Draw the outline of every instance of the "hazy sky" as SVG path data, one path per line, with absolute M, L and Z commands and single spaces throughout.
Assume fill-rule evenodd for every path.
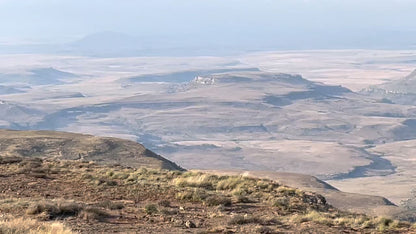
M 295 40 L 321 40 L 326 38 L 330 41 L 345 40 L 351 36 L 351 40 L 361 40 L 360 38 L 372 38 L 383 37 L 393 32 L 415 35 L 416 25 L 416 0 L 410 0 L 0 0 L 0 42 L 17 43 L 23 41 L 34 41 L 57 42 L 70 41 L 88 34 L 104 31 L 116 31 L 138 36 L 167 35 L 173 37 L 206 37 L 213 41 L 217 38 L 251 41 L 272 41 L 282 38 L 288 41 Z

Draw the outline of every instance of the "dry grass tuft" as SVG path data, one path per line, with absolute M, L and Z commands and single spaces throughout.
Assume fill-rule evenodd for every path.
M 235 195 L 236 202 L 239 203 L 253 203 L 253 201 L 249 198 L 247 196 L 237 195 L 236 197 Z
M 263 220 L 258 217 L 247 215 L 241 216 L 243 215 L 237 215 L 233 217 L 232 218 L 229 222 L 230 225 L 236 225 L 253 224 L 251 223 L 258 224 L 262 224 L 263 222 Z
M 32 215 L 38 215 L 42 214 L 45 218 L 50 219 L 54 219 L 63 218 L 69 216 L 76 216 L 83 209 L 81 205 L 75 203 L 67 202 L 60 203 L 46 202 L 41 202 L 43 203 L 32 204 L 26 211 L 27 214 Z
M 208 195 L 206 191 L 201 189 L 194 189 L 189 191 L 189 190 L 177 193 L 176 195 L 176 199 L 181 200 L 189 201 L 194 202 L 200 202 L 204 200 L 208 197 Z
M 175 185 L 179 187 L 190 187 L 201 188 L 211 190 L 214 188 L 213 182 L 214 184 L 218 178 L 218 177 L 214 175 L 202 174 L 203 175 L 189 176 L 175 179 Z
M 218 181 L 217 187 L 216 185 L 217 190 L 232 190 L 236 188 L 241 184 L 245 182 L 245 179 L 242 177 L 229 177 L 229 178 L 222 180 L 219 183 Z
M 13 219 L 0 220 L 0 233 L 5 234 L 63 234 L 73 234 L 73 232 L 62 224 L 57 222 L 50 223 L 40 222 L 36 220 L 32 219 L 22 218 L 11 218 Z
M 214 195 L 207 197 L 204 202 L 205 205 L 210 206 L 216 206 L 220 205 L 227 206 L 231 206 L 232 204 L 232 202 L 230 198 L 228 197 L 217 195 Z

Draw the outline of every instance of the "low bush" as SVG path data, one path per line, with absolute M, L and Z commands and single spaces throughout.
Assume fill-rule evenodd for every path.
M 170 207 L 171 205 L 170 201 L 168 200 L 162 200 L 158 202 L 158 205 L 164 207 Z
M 42 203 L 34 204 L 29 207 L 26 211 L 27 214 L 32 215 L 37 215 L 41 214 L 46 215 L 48 219 L 54 219 L 63 218 L 69 216 L 74 216 L 76 215 L 83 209 L 81 205 L 74 203 L 67 203 L 69 202 L 61 203 L 52 203 L 44 202 Z
M 196 189 L 192 190 L 187 190 L 182 192 L 178 192 L 176 195 L 176 199 L 189 201 L 194 202 L 200 202 L 204 200 L 208 197 L 208 195 L 204 190 L 200 189 Z
M 238 195 L 236 197 L 236 202 L 239 203 L 253 203 L 253 201 L 246 196 Z
M 157 206 L 154 204 L 147 204 L 144 209 L 146 213 L 147 214 L 151 215 L 159 212 Z
M 252 216 L 247 215 L 241 216 L 243 215 L 237 215 L 233 217 L 232 218 L 229 222 L 230 225 L 241 225 L 254 223 L 259 224 L 263 223 L 262 222 L 262 220 L 260 218 Z
M 232 202 L 230 198 L 223 196 L 213 195 L 208 197 L 207 197 L 204 202 L 205 205 L 210 206 L 216 206 L 220 205 L 227 206 L 231 206 L 232 204 Z
M 179 187 L 189 187 L 202 188 L 206 189 L 211 190 L 214 188 L 213 183 L 216 181 L 218 177 L 213 175 L 207 175 L 203 174 L 205 175 L 192 176 L 181 178 L 179 178 L 175 179 L 175 185 Z
M 236 187 L 244 182 L 244 178 L 240 177 L 229 177 L 229 178 L 219 181 L 216 187 L 217 190 L 232 190 L 236 188 Z
M 290 199 L 286 197 L 278 197 L 272 200 L 273 204 L 273 206 L 278 207 L 284 210 L 285 210 L 289 209 L 290 205 Z

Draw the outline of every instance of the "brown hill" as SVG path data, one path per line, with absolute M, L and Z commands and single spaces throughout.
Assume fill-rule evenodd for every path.
M 158 155 L 147 149 L 142 145 L 135 142 L 121 139 L 106 137 L 98 137 L 89 135 L 50 131 L 24 131 L 0 130 L 0 159 L 5 157 L 9 158 L 16 157 L 30 157 L 53 158 L 65 160 L 79 160 L 92 161 L 103 164 L 118 164 L 135 168 L 144 167 L 157 169 L 184 170 L 174 163 Z

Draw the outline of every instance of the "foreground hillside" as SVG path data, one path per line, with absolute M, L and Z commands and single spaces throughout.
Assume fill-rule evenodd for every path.
M 378 231 L 405 232 L 415 231 L 411 224 L 383 218 L 375 218 L 349 213 L 341 212 L 327 204 L 325 198 L 316 194 L 291 188 L 266 179 L 255 179 L 239 176 L 219 176 L 195 172 L 187 172 L 140 168 L 135 169 L 118 166 L 107 166 L 84 161 L 62 160 L 15 157 L 1 157 L 0 166 L 0 233 L 26 233 L 30 231 L 50 233 L 54 230 L 60 233 L 80 232 L 85 233 L 137 232 L 144 233 L 181 233 L 185 232 L 206 233 L 232 233 L 236 232 L 253 233 L 301 232 L 328 233 L 354 233 L 358 232 L 369 233 Z

